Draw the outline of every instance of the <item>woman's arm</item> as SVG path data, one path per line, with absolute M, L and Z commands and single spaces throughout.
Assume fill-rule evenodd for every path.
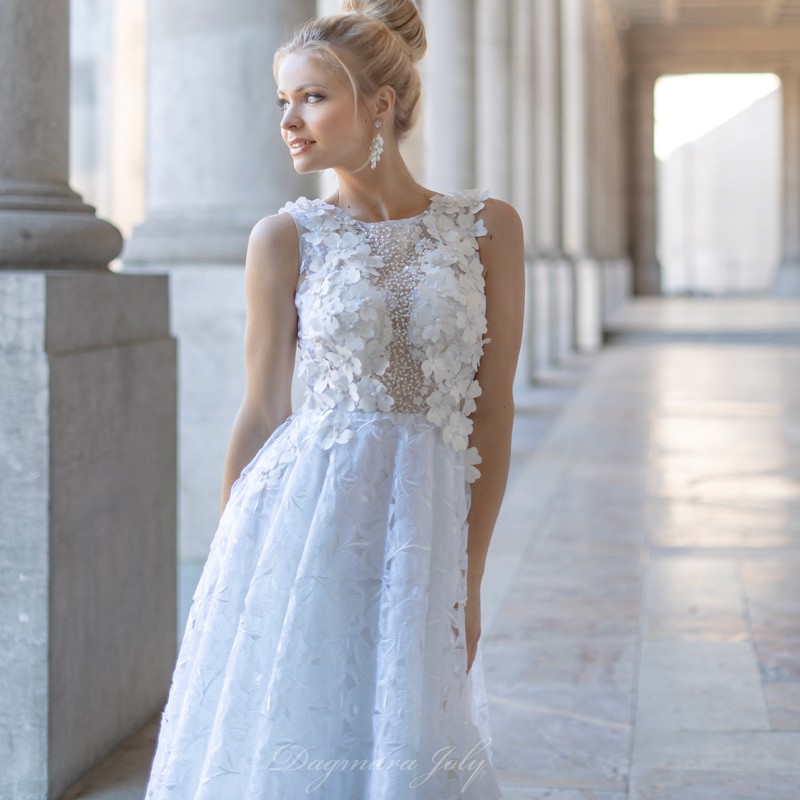
M 258 220 L 251 233 L 248 244 L 244 275 L 247 315 L 244 342 L 246 381 L 244 397 L 234 422 L 225 459 L 221 498 L 221 514 L 229 499 L 232 485 L 271 434 L 291 413 L 291 388 L 296 353 L 297 317 L 294 298 L 298 275 L 298 234 L 294 221 L 289 214 L 280 213 Z
M 525 302 L 525 267 L 522 223 L 517 213 L 509 204 L 489 198 L 481 215 L 488 233 L 479 239 L 481 260 L 485 270 L 487 336 L 492 340 L 485 345 L 476 377 L 482 390 L 476 401 L 476 410 L 470 415 L 474 425 L 469 444 L 476 447 L 481 458 L 479 478 L 471 484 L 471 501 L 468 524 L 467 626 L 468 670 L 474 658 L 480 633 L 480 588 L 490 541 L 505 491 L 509 469 L 514 408 L 512 388 L 520 349 Z

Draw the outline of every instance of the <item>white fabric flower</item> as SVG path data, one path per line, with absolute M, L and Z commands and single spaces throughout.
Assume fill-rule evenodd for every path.
M 310 388 L 309 406 L 325 413 L 380 412 L 396 410 L 397 403 L 385 386 L 394 366 L 388 349 L 397 334 L 383 279 L 386 268 L 379 250 L 374 250 L 363 226 L 320 201 L 298 201 L 306 231 L 301 241 L 309 268 L 299 281 L 296 299 L 299 323 L 299 373 Z M 481 389 L 474 377 L 487 339 L 482 338 L 487 329 L 483 271 L 476 237 L 486 234 L 485 224 L 475 217 L 488 193 L 465 192 L 438 196 L 417 222 L 413 251 L 414 273 L 418 276 L 407 324 L 408 343 L 417 362 L 419 390 L 410 395 L 430 422 L 441 428 L 443 440 L 459 451 L 466 450 L 472 423 L 469 418 Z M 328 420 L 324 441 L 328 446 L 349 435 L 340 415 Z

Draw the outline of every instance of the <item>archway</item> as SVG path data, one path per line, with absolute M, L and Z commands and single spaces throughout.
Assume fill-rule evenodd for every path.
M 657 255 L 661 268 L 661 291 L 666 294 L 736 294 L 768 291 L 772 285 L 780 258 L 780 83 L 776 74 L 697 74 L 659 77 L 655 86 L 655 119 Z

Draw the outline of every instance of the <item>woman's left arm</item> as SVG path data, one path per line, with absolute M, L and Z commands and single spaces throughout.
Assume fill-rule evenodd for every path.
M 486 336 L 492 340 L 486 343 L 476 376 L 482 392 L 475 400 L 476 408 L 470 416 L 474 426 L 468 443 L 476 448 L 481 458 L 479 478 L 471 484 L 471 501 L 468 519 L 467 632 L 468 670 L 474 658 L 480 633 L 480 588 L 490 541 L 505 491 L 510 463 L 512 429 L 514 416 L 513 385 L 521 343 L 525 301 L 525 266 L 522 222 L 513 207 L 500 200 L 488 199 L 479 217 L 484 221 L 488 234 L 478 238 L 480 258 L 484 267 L 487 329 Z

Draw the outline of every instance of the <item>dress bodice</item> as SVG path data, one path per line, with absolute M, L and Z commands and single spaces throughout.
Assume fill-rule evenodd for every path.
M 298 314 L 299 375 L 306 381 L 308 407 L 331 413 L 334 423 L 349 411 L 423 414 L 442 430 L 443 439 L 457 450 L 467 450 L 472 423 L 469 418 L 481 389 L 475 376 L 487 341 L 483 267 L 479 258 L 477 237 L 487 234 L 483 221 L 475 218 L 488 194 L 474 191 L 434 196 L 427 210 L 412 218 L 366 223 L 323 201 L 302 197 L 280 209 L 293 217 L 300 233 L 300 269 L 295 300 Z M 477 452 L 470 448 L 470 462 L 478 463 Z

